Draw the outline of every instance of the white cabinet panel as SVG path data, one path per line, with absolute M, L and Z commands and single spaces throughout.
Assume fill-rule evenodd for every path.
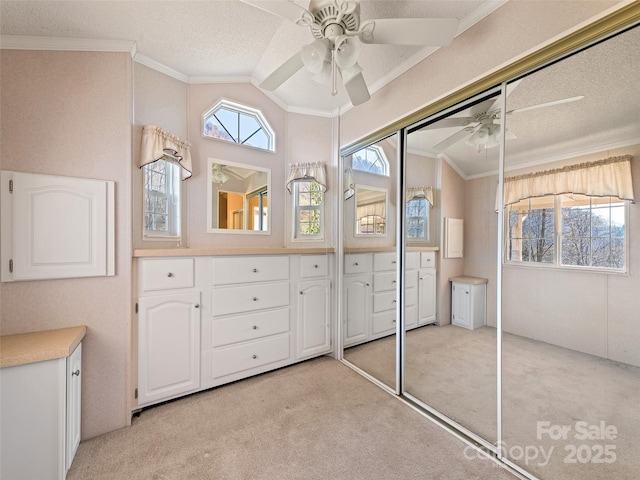
M 235 343 L 253 340 L 263 337 L 290 331 L 289 308 L 282 308 L 280 309 L 248 314 L 213 319 L 212 324 L 212 347 L 219 347 Z
M 344 265 L 345 275 L 349 275 L 366 273 L 368 271 L 367 264 L 367 254 L 345 254 L 345 260 Z
M 138 361 L 139 405 L 147 404 L 159 399 L 166 399 L 195 390 L 199 387 L 200 345 L 200 292 L 192 292 L 180 294 L 143 297 L 139 299 L 139 344 Z
M 344 321 L 344 345 L 347 346 L 368 339 L 369 331 L 368 325 L 370 321 L 369 317 L 370 313 L 371 296 L 370 277 L 367 275 L 360 275 L 345 278 L 345 290 L 344 294 L 346 314 Z
M 165 290 L 185 288 L 190 288 L 194 286 L 194 258 L 172 258 L 170 259 L 142 259 L 140 262 L 140 290 L 143 292 L 150 292 L 160 290 Z
M 297 347 L 297 355 L 299 359 L 328 352 L 330 348 L 330 326 L 329 322 L 330 314 L 330 283 L 328 279 L 321 279 L 302 282 L 298 283 L 298 291 L 297 326 L 298 330 Z
M 213 289 L 212 296 L 212 311 L 214 316 L 218 316 L 259 310 L 285 306 L 289 305 L 289 283 L 281 282 L 277 283 L 271 283 L 244 285 L 229 287 L 217 287 Z
M 452 324 L 472 330 L 480 327 L 485 324 L 486 308 L 486 283 L 452 281 Z
M 2 281 L 63 278 L 114 275 L 114 183 L 107 181 L 14 172 L 2 172 L 2 200 L 9 203 L 3 210 L 3 258 L 13 260 L 8 266 L 3 264 Z M 10 181 L 12 193 L 6 194 Z
M 223 285 L 284 280 L 289 279 L 289 256 L 247 256 L 245 257 L 216 257 L 212 259 L 213 272 L 213 285 Z
M 419 275 L 419 290 L 418 294 L 419 298 L 418 302 L 419 306 L 419 317 L 418 321 L 419 325 L 424 325 L 436 322 L 436 270 L 432 268 L 429 268 L 420 270 Z
M 80 343 L 71 356 L 67 358 L 67 379 L 66 386 L 67 390 L 66 421 L 66 469 L 68 470 L 70 467 L 81 440 L 81 389 L 82 367 L 82 343 Z
M 326 277 L 328 274 L 328 255 L 304 255 L 300 257 L 300 278 Z
M 213 378 L 217 379 L 224 376 L 264 366 L 273 363 L 286 360 L 290 357 L 290 336 L 286 334 L 257 341 L 244 343 L 224 348 L 213 350 L 211 364 Z
M 387 252 L 383 253 L 373 253 L 373 272 L 392 270 L 396 270 L 397 264 L 396 252 Z

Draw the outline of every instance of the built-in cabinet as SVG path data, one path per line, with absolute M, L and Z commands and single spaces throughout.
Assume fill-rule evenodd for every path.
M 395 252 L 346 253 L 344 265 L 344 313 L 343 317 L 344 345 L 350 346 L 384 337 L 395 333 L 397 320 L 396 303 L 397 261 Z M 405 278 L 405 326 L 407 330 L 436 321 L 435 266 L 435 252 L 410 252 L 406 253 Z
M 240 256 L 210 256 L 139 259 L 138 340 L 138 406 L 142 407 L 281 367 L 331 351 L 331 269 L 328 255 L 244 255 Z
M 25 480 L 39 479 L 43 480 L 64 479 L 80 443 L 81 421 L 82 342 L 68 356 L 7 367 L 0 370 L 1 398 L 0 479 Z M 34 340 L 26 340 L 26 348 L 30 349 L 41 341 L 42 337 L 33 336 Z M 49 347 L 44 347 L 44 355 L 52 351 Z M 37 358 L 39 354 L 30 352 L 28 356 Z
M 473 330 L 482 326 L 485 324 L 486 310 L 486 287 L 487 279 L 474 277 L 462 276 L 464 277 L 455 277 L 450 279 L 452 285 L 451 300 L 452 324 L 458 326 Z

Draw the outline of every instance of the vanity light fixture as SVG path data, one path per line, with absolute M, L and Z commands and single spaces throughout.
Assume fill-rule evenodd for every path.
M 218 164 L 213 164 L 212 167 L 211 179 L 213 183 L 219 184 L 223 184 L 229 179 L 228 175 L 222 170 L 222 165 Z

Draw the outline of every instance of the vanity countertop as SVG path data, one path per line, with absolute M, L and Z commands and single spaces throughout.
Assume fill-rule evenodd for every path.
M 0 336 L 0 368 L 9 367 L 56 359 L 70 356 L 86 334 L 86 326 L 75 327 L 4 336 Z
M 219 256 L 242 255 L 272 255 L 295 254 L 322 254 L 335 253 L 335 249 L 331 247 L 305 248 L 288 248 L 284 247 L 280 248 L 242 247 L 226 247 L 224 248 L 208 248 L 204 249 L 192 248 L 143 249 L 134 249 L 133 253 L 133 257 L 171 257 L 194 256 Z
M 396 248 L 393 246 L 387 246 L 385 247 L 344 247 L 345 253 L 358 253 L 395 252 Z M 437 251 L 440 249 L 437 247 L 429 246 L 419 247 L 406 247 L 406 252 Z
M 481 284 L 488 283 L 488 279 L 484 278 L 468 276 L 456 276 L 458 277 L 453 277 L 449 278 L 449 281 L 452 282 L 466 283 L 468 284 L 477 285 Z

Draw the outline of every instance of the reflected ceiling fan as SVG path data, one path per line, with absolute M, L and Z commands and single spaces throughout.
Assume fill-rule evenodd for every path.
M 355 0 L 311 0 L 307 10 L 289 0 L 240 0 L 246 3 L 288 20 L 300 26 L 309 27 L 315 41 L 305 46 L 266 78 L 259 87 L 271 91 L 275 90 L 294 74 L 304 67 L 312 74 L 312 78 L 320 83 L 331 87 L 332 96 L 337 93 L 337 79 L 339 75 L 353 106 L 366 102 L 370 97 L 358 60 L 362 43 L 428 46 L 442 46 L 451 43 L 457 31 L 458 20 L 454 18 L 401 18 L 368 20 L 361 23 L 359 3 Z
M 470 116 L 445 118 L 441 121 L 431 124 L 427 129 L 458 127 L 465 127 L 441 141 L 432 148 L 439 154 L 459 141 L 465 140 L 466 144 L 474 148 L 480 153 L 483 148 L 491 148 L 497 146 L 500 140 L 501 123 L 495 123 L 502 120 L 500 104 L 500 97 L 494 99 L 490 99 L 473 106 L 470 110 Z M 582 100 L 584 95 L 576 96 L 506 111 L 506 116 L 527 111 Z M 521 80 L 507 84 L 507 96 L 518 86 Z M 506 129 L 505 135 L 507 139 L 516 139 L 516 135 Z

